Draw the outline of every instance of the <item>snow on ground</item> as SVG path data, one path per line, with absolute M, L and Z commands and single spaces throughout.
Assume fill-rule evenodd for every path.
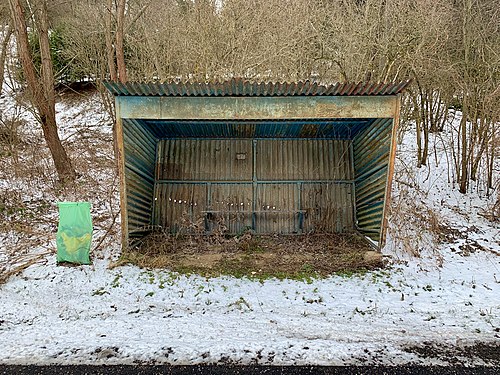
M 414 234 L 409 234 L 409 243 L 419 248 L 420 257 L 410 257 L 400 244 L 401 234 L 395 226 L 398 217 L 413 216 L 414 212 L 393 210 L 392 236 L 383 252 L 393 260 L 388 268 L 354 276 L 338 275 L 310 282 L 269 280 L 264 282 L 227 277 L 211 278 L 179 275 L 165 270 L 146 270 L 131 265 L 109 269 L 110 255 L 119 252 L 116 242 L 98 253 L 92 266 L 69 267 L 57 266 L 53 252 L 0 287 L 0 364 L 89 363 L 161 363 L 184 364 L 213 363 L 311 364 L 326 365 L 358 364 L 447 363 L 443 358 L 423 359 L 407 348 L 425 344 L 461 347 L 478 343 L 496 344 L 500 336 L 500 229 L 480 215 L 492 202 L 477 189 L 466 195 L 459 194 L 448 182 L 448 172 L 442 149 L 430 161 L 430 168 L 415 169 L 414 135 L 408 132 L 399 149 L 393 207 L 404 201 L 403 209 L 421 211 L 422 207 L 431 207 L 435 217 L 455 234 L 448 242 L 439 244 L 431 235 L 413 226 Z M 81 123 L 96 125 L 105 120 L 88 106 L 72 108 L 58 104 L 62 135 L 70 137 Z M 478 358 L 469 364 L 486 364 Z M 53 239 L 44 249 L 56 246 Z M 93 202 L 102 208 L 106 202 Z

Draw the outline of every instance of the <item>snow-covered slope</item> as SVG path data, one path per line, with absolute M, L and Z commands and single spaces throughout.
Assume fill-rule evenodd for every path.
M 15 191 L 28 208 L 36 198 L 49 204 L 42 212 L 46 220 L 38 224 L 46 239 L 36 246 L 24 249 L 26 254 L 50 252 L 0 287 L 0 363 L 171 363 L 175 364 L 218 363 L 314 364 L 328 365 L 380 363 L 447 363 L 446 355 L 423 359 L 413 347 L 436 346 L 445 354 L 448 346 L 458 348 L 481 343 L 496 345 L 500 336 L 500 239 L 498 223 L 489 223 L 481 214 L 493 201 L 476 188 L 466 195 L 459 194 L 449 182 L 445 151 L 436 146 L 436 157 L 430 157 L 430 167 L 415 168 L 414 134 L 408 132 L 399 148 L 389 241 L 383 252 L 392 260 L 386 269 L 348 277 L 336 276 L 310 282 L 269 280 L 262 282 L 226 277 L 208 279 L 198 276 L 183 276 L 164 270 L 145 270 L 130 266 L 109 269 L 110 259 L 118 253 L 117 234 L 109 229 L 117 209 L 116 192 L 111 163 L 109 142 L 94 142 L 96 137 L 109 137 L 109 121 L 96 103 L 98 96 L 75 106 L 59 104 L 57 110 L 62 135 L 74 156 L 79 155 L 77 168 L 82 175 L 79 188 L 71 191 L 57 191 L 53 188 L 28 189 L 23 177 L 2 176 L 2 192 Z M 56 267 L 54 251 L 54 233 L 57 216 L 55 201 L 68 197 L 92 201 L 97 241 L 108 231 L 108 237 L 96 252 L 93 266 Z M 16 256 L 11 250 L 18 232 L 13 229 L 1 233 L 0 261 L 6 264 Z M 4 117 L 13 109 L 11 97 L 4 97 L 0 102 Z M 459 359 L 468 364 L 495 364 L 486 358 Z M 31 116 L 26 115 L 27 127 L 36 127 Z M 84 172 L 89 164 L 95 172 Z

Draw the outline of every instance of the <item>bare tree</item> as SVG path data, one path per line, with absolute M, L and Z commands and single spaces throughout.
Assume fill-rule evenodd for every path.
M 453 12 L 458 27 L 453 39 L 449 46 L 450 65 L 453 71 L 453 77 L 456 87 L 456 95 L 460 100 L 462 119 L 456 135 L 457 139 L 455 152 L 456 158 L 456 172 L 458 179 L 460 192 L 466 193 L 469 185 L 470 180 L 477 180 L 478 172 L 484 154 L 490 150 L 494 153 L 495 149 L 488 146 L 494 142 L 495 134 L 495 128 L 500 118 L 500 113 L 498 101 L 492 99 L 500 83 L 498 72 L 500 68 L 500 26 L 500 12 L 497 1 L 491 0 L 460 0 L 455 3 Z
M 0 51 L 0 93 L 1 93 L 4 81 L 5 65 L 7 59 L 8 53 L 9 45 L 13 31 L 13 29 L 11 25 L 9 7 L 5 2 L 0 5 L 0 36 L 2 39 L 0 45 L 1 50 Z
M 62 144 L 58 135 L 55 114 L 55 103 L 54 80 L 48 33 L 47 0 L 40 1 L 35 12 L 36 28 L 40 45 L 41 61 L 42 59 L 40 74 L 35 68 L 28 39 L 28 30 L 25 18 L 25 11 L 20 0 L 9 0 L 10 9 L 17 39 L 19 57 L 24 74 L 30 99 L 37 112 L 42 128 L 45 139 L 51 153 L 59 179 L 63 182 L 72 182 L 76 176 L 70 160 Z

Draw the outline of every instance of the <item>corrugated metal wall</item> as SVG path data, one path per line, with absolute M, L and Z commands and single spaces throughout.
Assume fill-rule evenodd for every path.
M 320 232 L 335 232 L 339 233 L 352 231 L 354 229 L 353 188 L 353 184 L 339 183 L 323 183 L 319 184 L 305 184 L 302 186 L 301 197 L 302 205 L 305 209 L 304 218 L 304 231 L 307 232 L 314 230 Z
M 257 179 L 263 180 L 351 180 L 353 176 L 350 160 L 350 141 L 326 140 L 316 140 L 312 139 L 300 140 L 285 140 L 258 140 L 256 153 L 257 159 L 256 167 Z
M 126 208 L 128 217 L 129 231 L 129 236 L 131 240 L 137 237 L 141 237 L 144 228 L 151 225 L 153 196 L 155 177 L 155 153 L 157 141 L 149 129 L 136 120 L 123 120 L 123 133 L 125 157 L 126 201 Z
M 205 218 L 208 229 L 212 229 L 216 218 L 223 221 L 229 232 L 238 233 L 250 227 L 258 233 L 293 233 L 316 230 L 340 232 L 353 230 L 353 176 L 351 142 L 335 140 L 285 139 L 170 139 L 160 141 L 158 147 L 156 194 L 154 223 L 175 231 L 181 225 L 186 225 L 186 217 L 193 223 Z
M 220 139 L 216 140 L 196 139 L 173 139 L 158 142 L 158 179 L 197 181 L 245 181 L 252 180 L 252 141 L 248 139 Z M 237 158 L 237 154 L 242 155 Z
M 377 119 L 372 126 L 359 133 L 354 140 L 353 145 L 355 176 L 356 208 L 356 216 L 358 229 L 363 233 L 371 238 L 375 241 L 379 241 L 382 222 L 386 187 L 393 121 L 392 119 Z

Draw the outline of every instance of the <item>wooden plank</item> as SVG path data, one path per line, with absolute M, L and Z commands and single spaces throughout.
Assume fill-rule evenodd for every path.
M 123 121 L 120 115 L 120 106 L 118 100 L 116 102 L 116 130 L 118 154 L 118 168 L 120 183 L 120 203 L 121 225 L 121 234 L 122 238 L 121 245 L 122 252 L 128 249 L 129 234 L 128 229 L 129 227 L 127 205 L 127 189 L 125 173 L 125 157 L 124 148 L 123 125 Z
M 397 133 L 399 125 L 400 117 L 400 113 L 401 99 L 399 94 L 394 116 L 392 132 L 392 138 L 390 154 L 389 159 L 389 169 L 387 175 L 385 202 L 382 215 L 382 224 L 379 243 L 379 247 L 382 248 L 385 244 L 386 240 L 387 224 L 387 214 L 389 210 L 390 205 L 392 185 L 394 173 L 394 168 L 396 152 L 397 144 Z

